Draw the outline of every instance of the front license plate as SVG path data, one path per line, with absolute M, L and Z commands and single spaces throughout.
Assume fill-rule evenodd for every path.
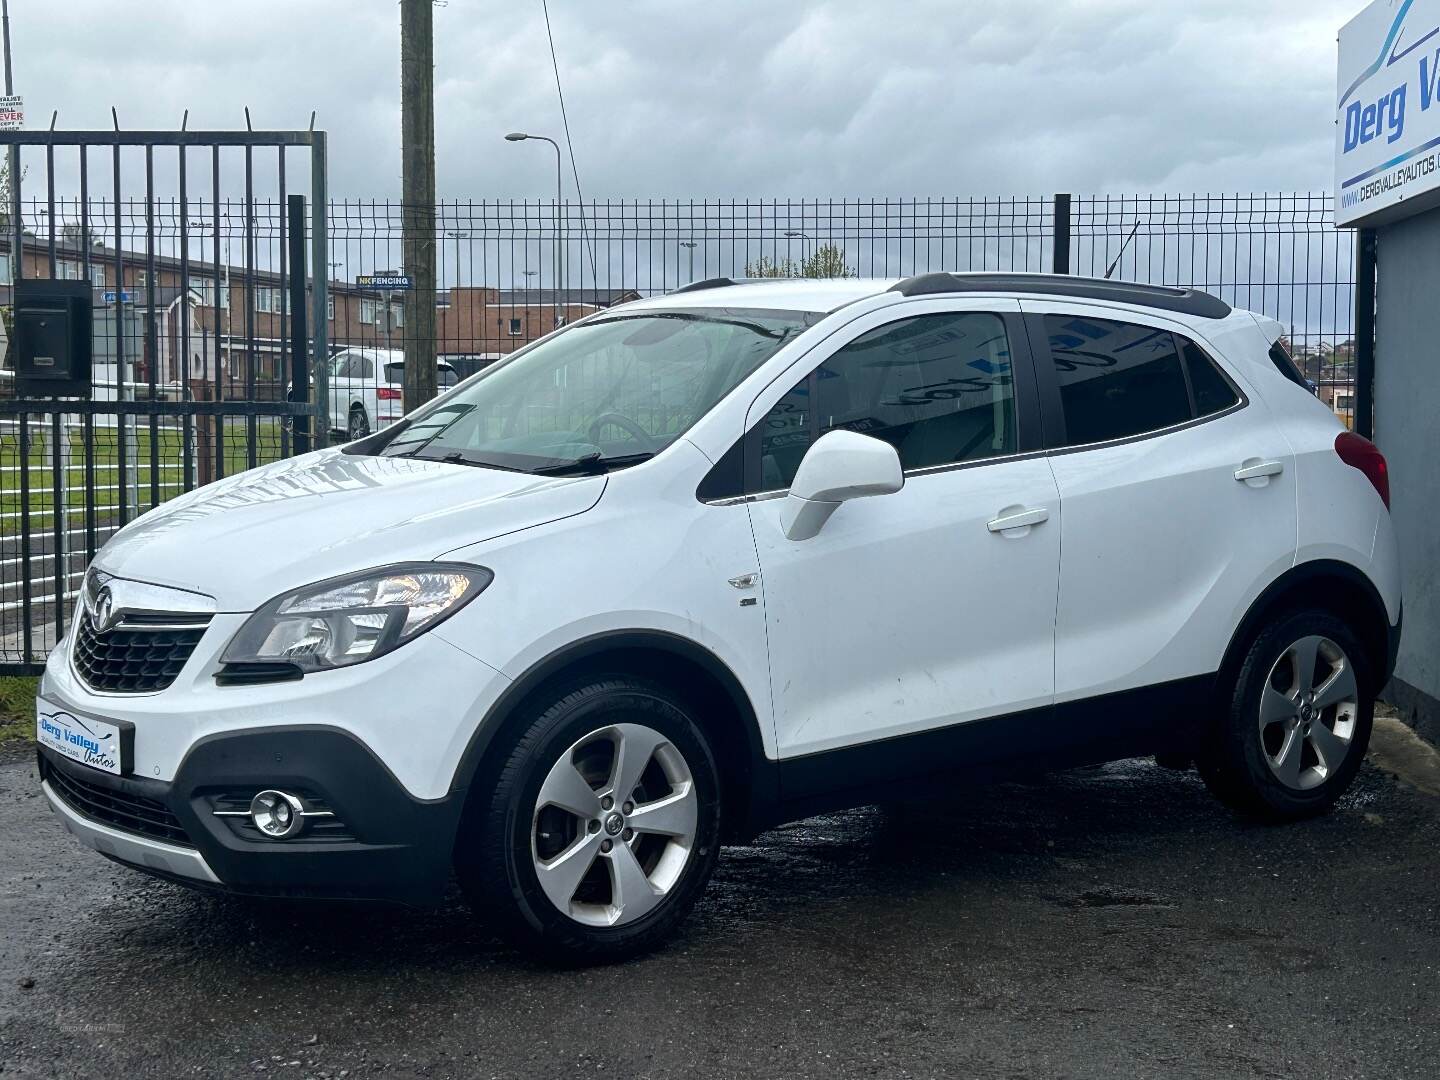
M 121 775 L 129 771 L 130 744 L 133 738 L 133 726 L 77 714 L 53 702 L 37 696 L 37 741 L 42 745 L 74 761 L 111 774 Z

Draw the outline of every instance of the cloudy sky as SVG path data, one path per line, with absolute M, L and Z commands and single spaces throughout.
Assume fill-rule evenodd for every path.
M 575 145 L 587 197 L 978 195 L 1003 193 L 1324 190 L 1330 185 L 1336 30 L 1361 7 L 1359 0 L 914 0 L 630 0 L 549 0 Z M 25 96 L 30 126 L 44 126 L 57 109 L 61 128 L 108 127 L 111 104 L 127 128 L 175 127 L 188 106 L 191 127 L 240 127 L 248 104 L 257 127 L 306 127 L 312 108 L 331 135 L 331 190 L 335 195 L 388 197 L 399 192 L 398 5 L 392 0 L 147 0 L 142 4 L 95 0 L 10 0 L 17 91 Z M 536 196 L 553 190 L 553 158 L 544 144 L 507 144 L 500 136 L 515 128 L 562 135 L 539 0 L 450 0 L 435 9 L 438 184 L 442 197 Z

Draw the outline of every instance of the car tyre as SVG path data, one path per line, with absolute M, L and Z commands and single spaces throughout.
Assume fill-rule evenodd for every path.
M 348 429 L 347 434 L 351 441 L 360 439 L 370 434 L 370 427 L 367 415 L 363 407 L 357 405 L 352 408 L 349 414 Z
M 1368 653 L 1347 624 L 1326 610 L 1307 610 L 1287 614 L 1267 626 L 1252 643 L 1231 686 L 1225 712 L 1209 746 L 1197 758 L 1197 768 L 1209 789 L 1228 806 L 1264 820 L 1279 822 L 1301 819 L 1326 811 L 1351 784 L 1362 763 L 1372 730 L 1375 682 Z
M 484 772 L 467 805 L 456 853 L 457 874 L 471 906 L 497 920 L 521 946 L 554 962 L 572 964 L 607 963 L 637 956 L 661 944 L 685 917 L 706 886 L 718 854 L 721 806 L 719 773 L 708 738 L 684 701 L 664 686 L 625 676 L 585 682 L 535 702 L 491 754 L 498 767 Z

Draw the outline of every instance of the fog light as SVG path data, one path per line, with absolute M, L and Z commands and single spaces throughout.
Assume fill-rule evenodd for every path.
M 265 790 L 257 794 L 251 802 L 249 815 L 254 825 L 263 834 L 272 838 L 281 839 L 293 836 L 302 828 L 306 815 L 302 801 L 296 796 L 276 790 Z

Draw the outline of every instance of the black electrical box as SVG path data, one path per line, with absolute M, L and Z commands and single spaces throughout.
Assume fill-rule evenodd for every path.
M 15 283 L 14 294 L 12 357 L 18 395 L 22 397 L 90 397 L 92 378 L 93 292 L 90 282 L 46 279 L 23 279 Z

